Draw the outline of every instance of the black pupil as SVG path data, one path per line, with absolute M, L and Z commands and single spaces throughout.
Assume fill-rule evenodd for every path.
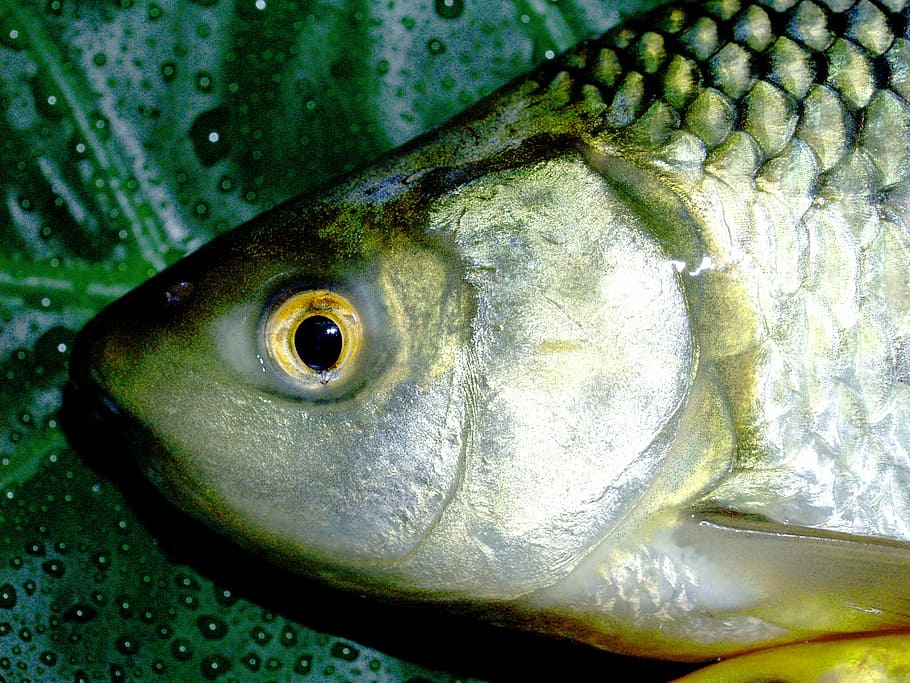
M 294 343 L 296 351 L 303 363 L 315 371 L 320 372 L 332 367 L 339 359 L 342 348 L 342 334 L 337 324 L 329 318 L 318 315 L 314 315 L 305 319 L 298 327 L 294 336 Z

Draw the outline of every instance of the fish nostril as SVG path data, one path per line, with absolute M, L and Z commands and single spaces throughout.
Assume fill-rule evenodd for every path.
M 164 303 L 170 306 L 183 303 L 191 297 L 193 290 L 193 282 L 179 279 L 171 283 L 161 294 Z

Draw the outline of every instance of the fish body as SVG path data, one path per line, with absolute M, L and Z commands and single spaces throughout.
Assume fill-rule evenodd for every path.
M 576 49 L 507 87 L 446 125 L 317 195 L 293 199 L 212 242 L 103 311 L 81 334 L 72 359 L 74 384 L 100 396 L 127 426 L 139 466 L 179 507 L 274 561 L 335 585 L 393 598 L 436 602 L 495 621 L 574 638 L 617 652 L 681 659 L 700 659 L 836 634 L 907 628 L 910 575 L 910 385 L 910 242 L 906 226 L 910 204 L 910 49 L 905 2 L 831 2 L 671 5 Z

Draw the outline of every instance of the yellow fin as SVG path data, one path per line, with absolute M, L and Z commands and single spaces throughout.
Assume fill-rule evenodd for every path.
M 774 648 L 740 656 L 715 664 L 678 679 L 676 683 L 754 683 L 772 681 L 776 683 L 903 683 L 910 680 L 910 633 L 903 633 L 852 638 L 823 642 L 804 643 Z
M 708 561 L 725 575 L 734 577 L 758 597 L 746 608 L 749 613 L 784 629 L 778 641 L 813 640 L 836 634 L 877 633 L 901 631 L 910 628 L 910 544 L 888 539 L 855 536 L 826 530 L 782 524 L 759 517 L 746 516 L 723 510 L 698 510 L 676 530 L 675 540 L 680 546 L 692 548 L 698 556 Z

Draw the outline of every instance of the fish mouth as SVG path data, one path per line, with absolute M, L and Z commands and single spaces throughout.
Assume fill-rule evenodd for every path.
M 68 440 L 90 466 L 110 476 L 122 472 L 131 459 L 124 456 L 128 451 L 128 429 L 129 417 L 107 389 L 99 368 L 102 352 L 101 336 L 97 332 L 102 325 L 97 316 L 81 330 L 74 341 L 69 361 L 69 378 L 64 388 L 61 416 L 61 425 Z
M 85 406 L 87 413 L 99 419 L 120 418 L 123 411 L 106 389 L 99 368 L 103 351 L 100 340 L 104 338 L 102 331 L 104 324 L 104 311 L 90 321 L 77 335 L 72 347 L 69 363 L 69 379 L 67 388 L 72 396 L 85 399 L 89 405 Z

